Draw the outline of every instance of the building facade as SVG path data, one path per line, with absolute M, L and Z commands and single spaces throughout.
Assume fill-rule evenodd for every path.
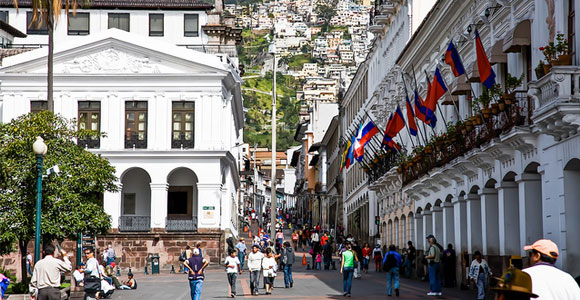
M 144 268 L 148 256 L 157 252 L 161 257 L 161 268 L 177 263 L 181 250 L 177 241 L 202 242 L 213 261 L 222 254 L 223 240 L 229 236 L 237 236 L 240 177 L 238 169 L 244 119 L 240 86 L 241 80 L 235 58 L 225 53 L 213 54 L 192 50 L 199 45 L 219 46 L 219 34 L 207 20 L 214 12 L 205 12 L 213 7 L 201 2 L 187 1 L 160 4 L 164 9 L 147 10 L 145 2 L 135 1 L 131 7 L 114 9 L 96 0 L 91 9 L 77 10 L 76 15 L 63 16 L 55 31 L 54 70 L 54 111 L 69 119 L 76 119 L 80 128 L 103 131 L 104 137 L 77 141 L 79 145 L 108 159 L 115 168 L 120 192 L 103 194 L 104 209 L 111 217 L 113 232 L 101 238 L 99 243 L 112 242 L 117 252 L 128 256 L 122 267 Z M 23 114 L 47 109 L 46 94 L 47 51 L 43 48 L 4 58 L 0 72 L 0 121 L 7 122 Z M 36 27 L 28 27 L 30 11 L 24 2 L 18 12 L 8 7 L 10 23 L 28 33 L 28 38 L 16 39 L 13 43 L 30 46 L 46 42 L 46 33 Z

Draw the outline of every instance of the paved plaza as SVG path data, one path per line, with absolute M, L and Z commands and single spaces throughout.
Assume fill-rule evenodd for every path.
M 256 299 L 343 299 L 342 292 L 342 277 L 338 270 L 332 271 L 316 271 L 308 270 L 299 263 L 294 269 L 294 287 L 290 289 L 284 288 L 283 275 L 282 273 L 276 278 L 272 295 L 263 295 L 264 290 L 260 288 L 260 295 Z M 152 299 L 168 299 L 183 300 L 190 299 L 190 292 L 188 282 L 185 274 L 170 274 L 166 271 L 159 275 L 150 275 L 136 274 L 138 285 L 138 290 L 115 291 L 113 299 L 135 300 Z M 371 271 L 360 279 L 353 281 L 352 294 L 352 299 L 380 299 L 387 298 L 385 273 L 376 273 Z M 224 270 L 215 264 L 206 271 L 206 279 L 203 286 L 202 299 L 219 299 L 228 298 L 228 286 Z M 429 284 L 415 279 L 401 278 L 401 299 L 429 299 L 426 295 Z M 443 295 L 440 299 L 476 299 L 476 291 L 461 291 L 457 289 L 443 289 Z M 249 284 L 249 275 L 247 270 L 237 279 L 237 290 L 238 298 L 251 298 Z M 297 262 L 301 262 L 302 253 L 298 252 L 297 257 Z M 492 295 L 488 295 L 488 299 L 493 299 Z

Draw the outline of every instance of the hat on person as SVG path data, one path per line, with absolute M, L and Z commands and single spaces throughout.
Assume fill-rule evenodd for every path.
M 245 240 L 244 237 L 239 237 L 241 238 L 238 240 L 243 241 Z
M 543 254 L 552 258 L 557 259 L 559 255 L 558 247 L 555 243 L 550 240 L 546 239 L 541 239 L 530 245 L 528 245 L 523 248 L 525 250 L 535 250 Z
M 436 237 L 432 234 L 431 234 L 427 236 L 426 239 L 434 238 Z
M 112 268 L 115 268 L 116 264 L 113 262 L 110 264 Z
M 522 294 L 532 298 L 537 298 L 539 295 L 532 293 L 532 280 L 530 275 L 514 267 L 509 267 L 503 274 L 501 278 L 497 278 L 499 281 L 498 286 L 494 288 L 490 290 Z

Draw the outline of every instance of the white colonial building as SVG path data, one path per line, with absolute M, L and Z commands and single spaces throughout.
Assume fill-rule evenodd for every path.
M 238 154 L 244 120 L 239 72 L 235 55 L 235 28 L 224 35 L 225 27 L 218 23 L 206 24 L 215 12 L 205 12 L 214 6 L 198 1 L 183 0 L 167 3 L 159 1 L 163 9 L 148 7 L 151 1 L 133 1 L 132 7 L 114 9 L 103 1 L 91 1 L 92 9 L 77 10 L 76 15 L 63 15 L 55 31 L 54 70 L 54 112 L 70 119 L 77 119 L 79 127 L 106 132 L 106 138 L 79 140 L 78 144 L 108 159 L 116 169 L 120 192 L 103 194 L 104 209 L 111 216 L 113 232 L 103 239 L 139 241 L 146 240 L 147 250 L 134 256 L 145 256 L 149 253 L 161 253 L 163 265 L 173 263 L 181 253 L 179 248 L 171 248 L 176 239 L 199 240 L 210 243 L 207 252 L 211 257 L 220 256 L 218 242 L 228 236 L 237 236 L 239 187 Z M 40 48 L 3 59 L 0 75 L 0 122 L 8 122 L 19 115 L 46 109 L 47 48 L 41 46 L 47 42 L 46 33 L 35 27 L 27 27 L 30 11 L 22 3 L 19 12 L 7 7 L 9 23 L 24 32 L 28 32 L 28 37 L 15 40 L 14 44 L 27 45 L 40 44 Z M 143 267 L 143 261 L 135 261 L 126 265 L 134 267 Z M 165 244 L 152 241 L 160 233 Z

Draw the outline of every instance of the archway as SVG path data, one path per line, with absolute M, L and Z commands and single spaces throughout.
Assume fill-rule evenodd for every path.
M 394 238 L 394 242 L 393 244 L 398 247 L 400 243 L 400 229 L 399 218 L 397 217 L 395 217 L 394 224 L 395 231 Z
M 565 251 L 566 254 L 562 263 L 563 268 L 573 276 L 578 276 L 580 273 L 580 241 L 577 230 L 580 226 L 580 218 L 576 217 L 580 214 L 580 190 L 578 187 L 580 184 L 580 159 L 571 159 L 566 165 L 564 169 L 564 201 L 566 216 L 566 229 L 565 238 L 566 242 Z
M 168 176 L 167 181 L 169 185 L 167 195 L 167 221 L 166 229 L 169 231 L 192 231 L 197 229 L 198 194 L 197 185 L 198 179 L 195 173 L 189 169 L 181 167 L 173 170 Z
M 519 193 L 517 184 L 515 182 L 516 173 L 512 172 L 508 172 L 500 183 L 496 185 L 498 192 L 499 242 L 501 256 L 521 255 L 520 232 Z
M 135 167 L 127 170 L 121 175 L 122 190 L 121 193 L 121 214 L 119 222 L 119 231 L 149 231 L 151 227 L 151 186 L 150 188 L 151 179 L 148 173 L 143 169 Z
M 433 227 L 433 219 L 432 212 L 431 210 L 432 206 L 429 202 L 425 207 L 422 213 L 423 219 L 423 227 L 424 235 L 420 238 L 424 241 L 427 235 L 433 234 L 434 236 Z
M 389 220 L 388 223 L 388 245 L 391 246 L 389 245 L 393 244 L 394 237 L 393 230 L 393 224 L 392 220 Z
M 443 210 L 442 203 L 441 199 L 437 199 L 434 204 L 432 208 L 433 233 L 437 240 L 441 243 L 443 242 L 443 234 L 444 230 L 443 223 Z
M 400 219 L 401 227 L 402 227 L 401 242 L 400 247 L 403 248 L 406 246 L 406 243 L 409 239 L 407 221 L 407 219 L 405 215 L 402 215 Z
M 498 197 L 498 193 L 495 187 L 497 182 L 493 179 L 489 179 L 485 184 L 483 189 L 479 190 L 479 194 L 481 203 L 482 215 L 483 247 L 482 252 L 484 255 L 488 255 L 488 260 L 490 255 L 499 255 L 499 240 Z
M 515 177 L 518 185 L 519 195 L 520 217 L 522 218 L 522 222 L 520 222 L 520 240 L 523 245 L 530 245 L 543 237 L 543 216 L 542 212 L 543 208 L 542 199 L 542 189 L 541 176 L 537 171 L 540 164 L 533 162 L 528 164 L 521 175 Z M 522 250 L 522 256 L 526 256 L 526 251 Z M 535 220 L 532 222 L 527 220 Z
M 419 249 L 424 249 L 425 244 L 424 243 L 425 234 L 424 232 L 422 212 L 422 208 L 419 207 L 416 211 L 415 215 L 414 216 L 414 226 L 416 233 L 414 236 L 416 248 Z
M 481 207 L 480 198 L 478 194 L 479 186 L 475 185 L 471 187 L 469 194 L 465 198 L 467 202 L 467 208 L 468 242 L 468 249 L 469 253 L 473 253 L 476 251 L 482 251 L 482 230 L 481 211 Z

